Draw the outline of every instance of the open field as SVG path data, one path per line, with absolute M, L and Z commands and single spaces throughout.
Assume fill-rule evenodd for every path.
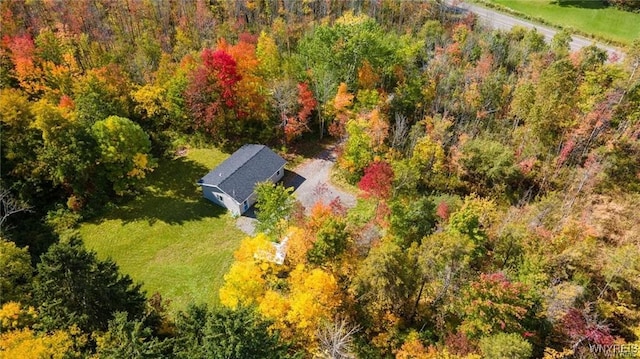
M 489 1 L 517 11 L 534 18 L 540 18 L 552 24 L 564 27 L 571 27 L 584 33 L 589 34 L 608 40 L 629 44 L 635 39 L 640 38 L 640 14 L 633 13 L 619 10 L 613 7 L 605 7 L 602 0 L 565 0 L 561 1 L 543 0 L 487 0 Z
M 154 172 L 150 175 L 145 193 L 134 200 L 111 210 L 100 218 L 81 225 L 80 232 L 87 247 L 96 251 L 101 258 L 112 257 L 119 266 L 122 272 L 128 274 L 136 281 L 143 282 L 143 287 L 149 296 L 156 291 L 172 301 L 171 311 L 184 309 L 189 302 L 218 304 L 218 290 L 233 259 L 232 254 L 244 236 L 235 226 L 235 221 L 226 211 L 202 198 L 196 181 L 228 156 L 219 151 L 210 149 L 191 149 L 186 156 L 173 160 L 162 160 Z

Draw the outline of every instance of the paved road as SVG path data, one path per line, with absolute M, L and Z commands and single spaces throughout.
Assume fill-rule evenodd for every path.
M 546 38 L 547 42 L 551 40 L 558 30 L 545 26 L 541 25 L 490 9 L 475 5 L 454 0 L 445 0 L 445 4 L 462 11 L 471 11 L 477 15 L 480 21 L 494 28 L 504 30 L 508 30 L 515 26 L 521 26 L 527 28 L 534 28 Z M 607 51 L 609 55 L 609 59 L 613 60 L 617 59 L 622 60 L 624 57 L 624 53 L 621 49 L 585 38 L 577 35 L 573 35 L 570 45 L 571 51 L 575 51 L 595 43 L 598 47 Z

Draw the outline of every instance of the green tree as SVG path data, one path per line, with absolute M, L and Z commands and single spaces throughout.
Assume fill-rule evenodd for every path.
M 145 84 L 147 85 L 137 87 L 136 89 L 132 91 L 131 96 L 135 103 L 134 109 L 137 115 L 144 119 L 143 124 L 146 127 L 155 131 L 161 130 L 167 127 L 167 123 L 169 120 L 169 104 L 167 100 L 167 88 L 163 86 L 155 84 Z
M 552 39 L 551 44 L 551 51 L 555 54 L 557 58 L 560 58 L 568 56 L 570 49 L 570 42 L 572 41 L 571 34 L 567 30 L 563 30 L 556 33 Z
M 346 229 L 346 222 L 332 215 L 330 218 L 326 220 L 318 230 L 316 234 L 316 240 L 313 244 L 313 247 L 307 252 L 307 256 L 310 263 L 321 265 L 333 261 L 345 251 L 348 245 L 349 239 L 349 233 Z
M 262 320 L 253 309 L 246 307 L 240 307 L 234 310 L 223 308 L 211 311 L 201 306 L 192 306 L 185 312 L 180 314 L 177 322 L 178 334 L 176 338 L 177 343 L 175 352 L 178 358 L 208 358 L 219 359 L 272 358 L 277 359 L 290 357 L 287 353 L 288 347 L 281 342 L 277 332 L 272 332 L 269 328 L 270 322 Z
M 533 82 L 524 80 L 521 79 L 517 85 L 514 91 L 512 101 L 510 107 L 510 114 L 515 117 L 519 121 L 526 120 L 528 117 L 532 106 L 535 100 L 535 87 Z
M 460 328 L 468 337 L 477 338 L 500 332 L 508 332 L 523 333 L 525 329 L 524 324 L 528 315 L 534 304 L 527 294 L 527 288 L 520 282 L 511 282 L 503 273 L 494 273 L 492 274 L 481 274 L 479 279 L 471 283 L 463 292 L 459 300 L 460 310 L 463 320 Z
M 177 314 L 176 323 L 176 327 L 175 342 L 173 350 L 176 357 L 181 359 L 204 358 L 205 356 L 202 344 L 205 336 L 204 330 L 209 314 L 208 308 L 204 305 L 196 305 L 191 302 L 185 311 L 181 311 Z
M 0 145 L 2 157 L 2 165 L 0 169 L 3 179 L 13 178 L 32 183 L 39 177 L 35 175 L 41 171 L 41 164 L 37 159 L 37 154 L 42 145 L 42 134 L 32 126 L 34 118 L 28 97 L 20 91 L 12 89 L 1 89 L 0 94 L 0 123 L 1 127 L 0 134 Z
M 446 232 L 456 235 L 460 235 L 468 237 L 473 243 L 475 247 L 474 256 L 474 260 L 482 260 L 487 250 L 487 243 L 489 240 L 489 235 L 487 231 L 491 226 L 496 217 L 496 207 L 493 201 L 472 196 L 465 197 L 462 207 L 450 216 Z
M 564 58 L 554 62 L 542 71 L 536 87 L 535 99 L 527 116 L 525 122 L 533 131 L 548 151 L 554 150 L 562 136 L 565 132 L 576 124 L 577 107 L 576 109 L 578 81 L 577 70 L 569 59 Z
M 446 165 L 446 156 L 444 148 L 440 141 L 435 140 L 431 135 L 427 134 L 416 140 L 415 145 L 412 150 L 411 157 L 407 165 L 408 169 L 412 168 L 418 171 L 421 180 L 427 188 L 438 189 L 442 190 L 446 189 L 447 181 L 449 181 Z M 423 122 L 418 122 L 411 131 L 417 131 L 421 127 L 427 125 Z M 446 122 L 438 120 L 438 123 L 444 124 Z M 445 125 L 445 129 L 449 126 Z
M 263 30 L 259 35 L 256 47 L 256 56 L 259 62 L 258 72 L 267 80 L 275 78 L 278 74 L 281 68 L 280 65 L 280 58 L 277 46 L 274 39 Z
M 416 257 L 417 267 L 416 277 L 419 282 L 419 287 L 414 304 L 412 317 L 417 314 L 422 301 L 426 302 L 431 313 L 443 312 L 442 307 L 454 300 L 454 295 L 458 293 L 458 289 L 462 284 L 462 280 L 468 275 L 473 254 L 475 250 L 475 245 L 469 237 L 463 235 L 444 232 L 437 232 L 422 239 L 419 247 L 413 246 L 410 250 L 409 254 Z
M 99 358 L 109 359 L 132 358 L 138 358 L 142 359 L 146 358 L 155 359 L 169 356 L 164 352 L 168 352 L 168 342 L 163 342 L 153 337 L 151 328 L 145 326 L 144 322 L 140 320 L 127 320 L 127 312 L 117 312 L 112 320 L 109 321 L 108 329 L 104 334 L 100 335 L 96 338 L 97 347 L 96 352 Z
M 258 222 L 256 229 L 276 239 L 280 239 L 286 226 L 286 222 L 294 207 L 295 200 L 292 195 L 293 187 L 285 188 L 281 183 L 277 185 L 267 181 L 256 185 L 255 191 L 257 196 L 256 209 L 256 215 Z
M 431 233 L 435 227 L 436 221 L 434 214 L 435 206 L 429 198 L 425 197 L 416 198 L 398 198 L 391 203 L 390 208 L 391 212 L 390 219 L 390 228 L 391 234 L 401 243 L 402 248 L 407 248 L 414 242 L 419 243 L 423 238 Z
M 31 280 L 33 273 L 33 269 L 31 265 L 31 258 L 28 252 L 27 248 L 19 248 L 12 242 L 4 239 L 0 236 L 0 305 L 9 301 L 14 301 L 19 302 L 29 297 L 30 293 Z
M 38 303 L 42 327 L 47 330 L 67 328 L 75 324 L 83 331 L 106 330 L 109 322 L 117 311 L 127 312 L 131 318 L 139 318 L 144 314 L 145 298 L 138 283 L 134 285 L 130 277 L 119 273 L 117 265 L 110 260 L 103 261 L 96 259 L 96 254 L 85 249 L 81 243 L 71 242 L 52 245 L 47 252 L 41 256 L 41 260 L 37 267 L 37 274 L 34 281 L 34 301 Z
M 118 66 L 114 65 L 107 68 L 93 69 L 89 71 L 74 84 L 74 95 L 75 107 L 79 120 L 92 124 L 113 115 L 118 116 L 126 117 L 130 116 L 132 104 L 129 95 L 131 91 L 128 79 Z
M 121 195 L 131 189 L 151 171 L 155 165 L 154 161 L 150 154 L 151 144 L 147 135 L 140 126 L 128 119 L 115 116 L 111 116 L 103 120 L 96 122 L 90 129 L 98 147 L 98 153 L 99 173 L 107 179 L 116 194 Z
M 499 195 L 505 192 L 505 190 L 515 186 L 520 172 L 516 165 L 512 149 L 496 141 L 478 138 L 467 142 L 463 147 L 463 155 L 461 160 L 465 173 L 465 178 L 469 183 L 471 190 L 477 193 L 482 193 L 489 191 L 494 194 Z
M 162 57 L 158 70 L 156 73 L 157 78 L 155 86 L 166 96 L 162 102 L 168 112 L 167 123 L 168 128 L 179 133 L 189 133 L 193 125 L 188 115 L 185 99 L 183 94 L 189 83 L 189 75 L 196 65 L 194 60 L 187 55 L 179 66 L 171 61 L 168 55 Z M 153 101 L 157 103 L 158 99 Z
M 607 161 L 603 172 L 607 181 L 601 185 L 620 188 L 630 192 L 640 192 L 640 143 L 636 140 L 631 140 L 626 136 L 619 139 L 615 144 L 611 145 L 606 149 L 600 149 L 607 155 Z
M 88 128 L 74 119 L 72 114 L 44 100 L 40 100 L 31 107 L 35 117 L 34 126 L 42 132 L 43 146 L 37 157 L 45 165 L 47 172 L 47 178 L 55 185 L 61 185 L 66 191 L 70 190 L 77 197 L 86 197 L 88 193 L 88 183 L 94 174 L 95 150 L 95 142 L 91 136 Z
M 392 241 L 383 239 L 382 243 L 371 250 L 367 257 L 362 263 L 353 281 L 360 303 L 374 320 L 387 311 L 399 317 L 406 318 L 411 314 L 412 300 L 417 290 L 416 264 L 399 245 Z
M 373 161 L 374 157 L 373 149 L 371 144 L 372 140 L 367 131 L 367 124 L 362 120 L 351 120 L 347 122 L 346 129 L 348 136 L 347 140 L 344 145 L 344 150 L 338 161 L 340 168 L 346 171 L 346 177 L 349 182 L 355 184 L 361 178 L 364 173 L 364 169 Z
M 203 344 L 207 353 L 207 357 L 217 359 L 270 358 L 277 359 L 286 357 L 286 347 L 280 343 L 278 334 L 270 334 L 269 328 L 270 323 L 261 319 L 255 311 L 249 308 L 239 308 L 235 310 L 221 309 L 211 315 L 204 330 L 205 334 Z
M 532 353 L 532 345 L 524 339 L 523 339 L 521 335 L 514 333 L 499 333 L 491 336 L 481 338 L 479 346 L 484 358 L 489 359 L 527 359 L 531 357 Z

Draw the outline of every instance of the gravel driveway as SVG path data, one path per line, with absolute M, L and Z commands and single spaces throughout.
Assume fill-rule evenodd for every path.
M 354 195 L 341 190 L 332 185 L 330 179 L 331 170 L 335 163 L 336 158 L 333 145 L 331 147 L 321 152 L 314 158 L 306 160 L 292 171 L 286 171 L 283 180 L 285 187 L 295 187 L 294 194 L 297 200 L 301 202 L 307 215 L 315 203 L 321 201 L 328 204 L 338 196 L 343 206 L 350 208 L 356 205 L 356 198 Z M 254 235 L 256 221 L 254 211 L 254 206 L 243 215 L 237 218 L 236 223 L 237 227 L 245 233 L 249 235 Z
M 316 202 L 321 201 L 328 205 L 337 196 L 345 207 L 350 208 L 356 204 L 356 200 L 355 196 L 339 189 L 332 185 L 330 180 L 331 168 L 334 166 L 336 158 L 333 145 L 332 147 L 323 151 L 313 159 L 308 159 L 300 165 L 292 172 L 286 174 L 284 180 L 285 186 L 293 186 L 295 189 L 295 195 L 305 208 L 307 214 Z

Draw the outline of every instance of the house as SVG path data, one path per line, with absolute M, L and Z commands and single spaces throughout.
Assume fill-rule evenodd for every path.
M 256 194 L 254 190 L 257 183 L 266 181 L 277 182 L 283 177 L 285 160 L 266 146 L 254 144 L 246 144 L 236 151 L 227 159 L 199 180 L 198 185 L 202 186 L 203 196 L 213 202 L 228 209 L 234 215 L 240 215 L 250 208 L 256 201 Z

